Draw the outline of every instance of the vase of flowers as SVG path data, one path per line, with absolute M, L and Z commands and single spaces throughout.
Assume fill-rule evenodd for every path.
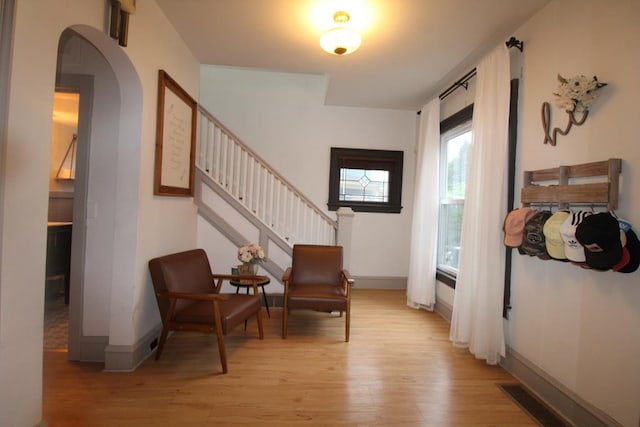
M 238 259 L 243 263 L 238 266 L 238 270 L 240 274 L 245 274 L 256 275 L 259 263 L 267 259 L 263 249 L 258 244 L 252 243 L 248 243 L 238 248 Z

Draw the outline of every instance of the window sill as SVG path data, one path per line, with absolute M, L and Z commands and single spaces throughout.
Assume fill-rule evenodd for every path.
M 457 277 L 452 273 L 440 269 L 436 269 L 436 279 L 441 282 L 453 289 L 455 290 Z
M 401 213 L 402 206 L 394 205 L 383 204 L 369 203 L 361 203 L 353 202 L 349 203 L 346 202 L 342 203 L 328 203 L 327 206 L 330 211 L 334 211 L 341 207 L 349 207 L 355 212 L 362 212 L 385 213 Z

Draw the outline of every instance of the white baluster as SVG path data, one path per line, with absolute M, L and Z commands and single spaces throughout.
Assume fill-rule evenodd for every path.
M 264 221 L 271 227 L 273 227 L 273 213 L 274 205 L 273 201 L 274 193 L 274 183 L 275 179 L 273 174 L 269 174 L 267 197 L 268 202 L 267 211 L 267 216 Z

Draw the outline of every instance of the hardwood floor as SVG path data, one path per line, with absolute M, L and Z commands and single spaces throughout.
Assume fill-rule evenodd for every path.
M 66 362 L 66 351 L 44 351 L 44 418 L 50 427 L 65 426 L 216 426 L 224 425 L 312 426 L 537 426 L 496 384 L 518 382 L 504 370 L 477 360 L 465 350 L 453 347 L 448 338 L 449 324 L 437 314 L 406 308 L 404 291 L 360 290 L 356 288 L 353 293 L 350 343 L 344 343 L 344 318 L 324 313 L 292 312 L 287 340 L 280 338 L 281 310 L 272 309 L 270 319 L 265 315 L 265 339 L 259 341 L 255 322 L 250 322 L 245 333 L 241 327 L 226 337 L 229 373 L 222 376 L 215 336 L 195 333 L 176 333 L 169 338 L 160 362 L 149 358 L 133 373 L 103 373 L 101 364 Z

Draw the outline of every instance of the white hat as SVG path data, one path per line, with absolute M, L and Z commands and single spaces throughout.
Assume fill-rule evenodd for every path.
M 565 255 L 570 261 L 582 263 L 586 261 L 583 245 L 576 239 L 575 234 L 577 226 L 579 225 L 586 216 L 591 215 L 591 212 L 587 211 L 576 211 L 567 217 L 560 227 L 560 234 L 564 242 L 564 249 Z

